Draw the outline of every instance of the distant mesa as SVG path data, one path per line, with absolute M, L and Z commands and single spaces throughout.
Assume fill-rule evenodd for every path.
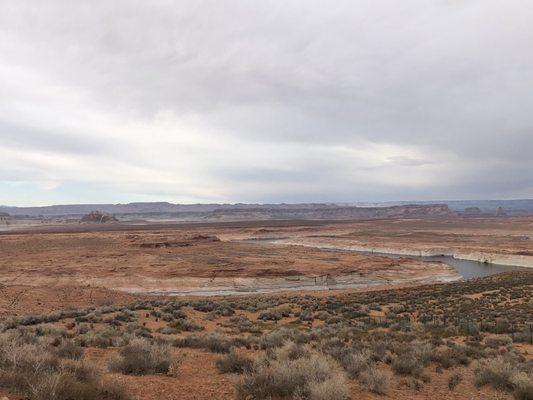
M 83 223 L 103 223 L 118 222 L 118 219 L 114 216 L 110 214 L 98 211 L 93 211 L 83 216 L 80 221 Z

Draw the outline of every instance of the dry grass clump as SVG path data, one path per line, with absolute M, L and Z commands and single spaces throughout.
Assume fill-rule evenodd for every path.
M 83 355 L 83 348 L 77 345 L 71 340 L 62 340 L 60 344 L 55 348 L 55 353 L 58 357 L 63 358 L 73 359 L 75 360 L 80 359 Z
M 132 340 L 129 344 L 121 348 L 117 356 L 111 359 L 108 366 L 111 372 L 120 372 L 124 374 L 137 375 L 141 375 L 163 373 L 167 373 L 171 364 L 173 359 L 168 345 L 160 342 L 152 342 L 143 338 L 137 338 Z
M 390 384 L 391 377 L 390 373 L 386 371 L 382 371 L 375 368 L 370 368 L 359 373 L 359 382 L 368 390 L 375 393 L 380 394 L 385 394 Z
M 429 364 L 430 360 L 434 357 L 433 347 L 429 342 L 414 341 L 407 345 L 402 345 L 395 349 L 397 356 L 392 359 L 391 367 L 396 374 L 403 375 L 409 375 L 418 376 L 422 374 L 423 368 Z
M 352 379 L 357 378 L 361 373 L 365 371 L 370 367 L 371 361 L 371 355 L 370 351 L 366 349 L 357 350 L 346 353 L 341 357 L 339 361 L 343 367 L 347 372 Z
M 57 353 L 57 349 L 39 338 L 25 332 L 14 332 L 0 336 L 0 387 L 10 390 L 29 400 L 123 400 L 128 399 L 121 386 L 113 381 L 103 379 L 97 370 L 80 361 L 67 361 L 61 360 Z M 72 348 L 70 344 L 66 355 L 72 356 Z M 74 353 L 76 359 L 78 355 L 77 349 Z
M 533 400 L 533 371 L 528 374 L 524 372 L 520 372 L 513 376 L 512 382 L 514 386 L 513 397 L 517 400 Z
M 422 371 L 419 361 L 413 356 L 409 354 L 406 354 L 395 357 L 392 361 L 391 367 L 396 374 L 403 375 L 415 375 L 413 376 L 419 375 Z
M 173 346 L 181 348 L 185 347 L 194 348 L 204 348 L 214 353 L 229 353 L 235 343 L 228 337 L 218 332 L 213 332 L 203 336 L 192 335 L 180 338 L 176 338 L 173 342 Z
M 480 365 L 475 372 L 475 382 L 476 386 L 480 386 L 489 385 L 496 389 L 512 392 L 516 400 L 529 400 L 533 399 L 533 375 L 520 370 L 514 361 L 502 357 L 497 357 L 484 365 Z
M 277 358 L 266 358 L 258 362 L 254 370 L 246 373 L 240 382 L 236 385 L 237 399 L 244 399 L 251 398 L 258 399 L 299 399 L 322 400 L 345 400 L 348 396 L 348 391 L 344 374 L 334 360 L 322 354 L 310 352 L 299 358 L 291 359 L 288 352 L 282 350 L 275 353 Z
M 450 391 L 453 391 L 457 385 L 461 382 L 462 379 L 460 375 L 456 373 L 453 373 L 448 379 L 448 387 Z
M 168 327 L 176 329 L 178 331 L 185 331 L 189 332 L 203 330 L 204 328 L 197 324 L 195 321 L 182 318 L 180 318 L 168 325 L 170 326 Z
M 486 346 L 496 349 L 502 346 L 506 346 L 512 344 L 512 340 L 510 337 L 506 336 L 500 336 L 502 337 L 494 336 L 487 336 L 484 341 Z
M 243 373 L 247 371 L 251 371 L 254 367 L 254 363 L 252 359 L 246 356 L 242 355 L 238 353 L 233 349 L 229 353 L 216 361 L 216 366 L 218 370 L 222 373 Z

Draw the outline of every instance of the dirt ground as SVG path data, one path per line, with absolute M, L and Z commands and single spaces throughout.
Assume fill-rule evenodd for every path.
M 313 240 L 328 243 L 341 242 L 365 245 L 371 248 L 422 249 L 441 248 L 468 251 L 494 252 L 525 256 L 533 256 L 533 217 L 484 218 L 408 219 L 359 221 L 340 224 L 328 224 L 321 226 L 267 227 L 259 228 L 227 229 L 219 236 L 224 239 L 241 239 L 255 237 L 263 237 L 304 238 L 309 241 Z
M 444 264 L 410 259 L 396 259 L 364 255 L 351 252 L 335 252 L 297 246 L 270 246 L 262 244 L 232 242 L 219 240 L 219 235 L 225 236 L 242 234 L 242 228 L 183 229 L 71 233 L 35 233 L 0 235 L 0 283 L 7 286 L 15 285 L 56 287 L 68 285 L 98 287 L 139 292 L 147 292 L 163 288 L 175 289 L 226 285 L 253 284 L 255 279 L 267 284 L 269 280 L 304 277 L 311 280 L 317 277 L 352 275 L 368 280 L 379 279 L 385 282 L 401 278 L 406 280 L 429 276 L 449 276 L 454 274 L 453 270 Z
M 291 245 L 285 246 L 238 242 L 250 238 L 285 238 L 294 242 L 351 245 L 398 249 L 424 249 L 445 248 L 454 251 L 495 253 L 533 258 L 533 218 L 506 218 L 431 220 L 389 220 L 306 224 L 269 223 L 221 224 L 121 228 L 114 231 L 109 225 L 103 231 L 92 225 L 85 232 L 79 226 L 75 233 L 63 230 L 0 234 L 0 316 L 36 314 L 79 307 L 127 304 L 139 299 L 164 298 L 128 293 L 125 289 L 137 288 L 146 289 L 162 286 L 178 288 L 193 285 L 207 285 L 218 280 L 261 279 L 281 279 L 298 276 L 336 276 L 352 274 L 370 279 L 386 278 L 392 283 L 398 276 L 405 279 L 402 284 L 377 287 L 382 290 L 422 283 L 414 280 L 423 275 L 446 276 L 454 272 L 445 264 L 408 259 L 399 259 Z M 172 348 L 173 355 L 181 362 L 177 376 L 156 375 L 134 376 L 109 374 L 126 385 L 129 394 L 136 400 L 177 399 L 235 399 L 234 383 L 239 377 L 232 374 L 220 374 L 214 363 L 220 356 L 204 349 Z M 437 372 L 434 368 L 426 370 L 431 382 L 416 390 L 411 389 L 407 378 L 395 376 L 386 395 L 373 394 L 361 388 L 357 382 L 350 381 L 351 399 L 510 399 L 512 395 L 486 387 L 478 388 L 473 385 L 473 368 L 459 367 Z M 203 328 L 202 334 L 225 329 L 226 316 L 212 320 L 205 314 L 188 309 L 186 314 Z M 85 358 L 106 373 L 107 360 L 118 351 L 114 348 L 101 349 L 89 347 L 85 351 Z M 138 322 L 155 331 L 163 326 L 162 321 L 144 317 L 144 312 L 138 312 Z M 447 381 L 452 372 L 460 374 L 463 379 L 454 391 L 448 390 Z M 330 300 L 335 296 L 349 295 L 353 290 L 313 293 Z M 519 345 L 518 350 L 529 359 L 533 351 L 531 346 Z M 464 299 L 475 301 L 484 296 L 479 292 L 466 293 Z M 240 312 L 252 320 L 257 321 L 258 313 Z M 279 322 L 292 327 L 295 317 Z M 18 398 L 11 393 L 0 392 L 11 400 Z M 284 294 L 302 297 L 307 292 Z

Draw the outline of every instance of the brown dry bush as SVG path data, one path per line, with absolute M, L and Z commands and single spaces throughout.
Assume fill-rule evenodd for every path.
M 379 370 L 375 368 L 370 368 L 360 373 L 359 378 L 359 382 L 368 390 L 375 393 L 380 394 L 385 394 L 390 384 L 391 377 L 389 372 Z
M 348 396 L 348 391 L 344 374 L 337 364 L 330 358 L 318 353 L 311 353 L 303 357 L 295 359 L 283 358 L 280 352 L 277 359 L 264 359 L 258 362 L 256 367 L 253 371 L 246 373 L 236 387 L 237 399 L 244 399 L 250 398 L 259 399 L 269 399 L 273 398 L 284 399 L 303 398 L 313 400 L 345 400 Z
M 521 372 L 513 376 L 512 382 L 514 386 L 513 397 L 517 400 L 533 400 L 533 373 L 526 374 L 525 372 Z
M 59 358 L 54 347 L 42 340 L 15 333 L 13 334 L 5 334 L 0 337 L 0 387 L 10 390 L 29 400 L 123 400 L 129 398 L 116 382 L 104 380 L 96 369 L 78 361 L 64 361 Z
M 251 371 L 253 369 L 254 363 L 252 359 L 246 356 L 239 354 L 233 349 L 228 354 L 221 358 L 216 361 L 216 366 L 218 370 L 222 373 L 243 373 L 247 371 Z
M 462 379 L 460 375 L 456 373 L 453 373 L 448 379 L 448 387 L 450 391 L 453 391 L 457 385 L 461 382 Z
M 529 400 L 533 399 L 533 375 L 520 370 L 519 366 L 512 360 L 502 357 L 498 357 L 483 365 L 479 365 L 475 372 L 475 382 L 476 386 L 480 386 L 489 385 L 496 389 L 512 392 L 515 399 L 520 400 Z
M 124 374 L 139 375 L 165 373 L 168 371 L 173 359 L 168 345 L 160 342 L 155 342 L 151 343 L 148 339 L 137 338 L 132 340 L 129 344 L 121 348 L 118 354 L 110 360 L 108 367 L 113 372 L 120 372 Z
M 400 375 L 411 375 L 418 376 L 422 371 L 419 360 L 411 355 L 407 354 L 406 355 L 396 356 L 392 361 L 391 365 L 394 372 Z

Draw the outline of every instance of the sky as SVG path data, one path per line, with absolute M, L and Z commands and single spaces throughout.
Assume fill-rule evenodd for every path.
M 80 1 L 0 0 L 0 205 L 40 205 L 64 203 L 112 203 L 137 201 L 270 203 L 533 198 L 533 2 L 526 0 L 452 0 L 218 1 Z

